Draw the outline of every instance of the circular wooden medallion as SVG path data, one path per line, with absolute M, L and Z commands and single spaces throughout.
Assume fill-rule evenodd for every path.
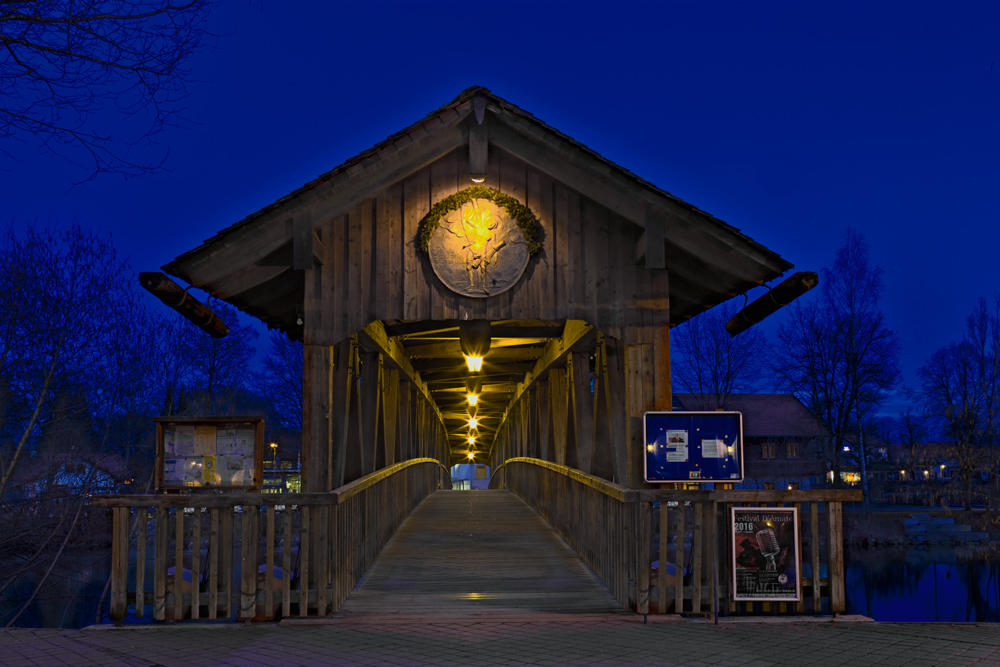
M 428 251 L 433 270 L 446 286 L 464 296 L 483 298 L 499 294 L 511 288 L 521 277 L 529 261 L 529 252 L 523 235 L 515 220 L 502 208 L 487 199 L 478 198 L 443 216 L 429 243 Z

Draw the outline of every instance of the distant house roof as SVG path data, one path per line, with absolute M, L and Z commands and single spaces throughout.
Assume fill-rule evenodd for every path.
M 813 437 L 826 435 L 828 432 L 795 396 L 790 394 L 731 394 L 726 397 L 726 410 L 737 411 L 743 413 L 743 423 L 744 435 L 748 437 L 773 436 L 804 436 Z M 718 403 L 715 394 L 700 394 L 678 393 L 673 395 L 675 402 L 680 404 L 684 410 L 694 411 L 705 410 L 711 411 L 717 409 Z

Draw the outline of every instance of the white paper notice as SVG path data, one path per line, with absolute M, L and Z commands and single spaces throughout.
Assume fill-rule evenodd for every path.
M 235 454 L 236 438 L 236 433 L 235 429 L 227 429 L 219 428 L 217 433 L 216 450 L 216 454 L 220 456 L 232 455 Z
M 245 456 L 253 456 L 256 437 L 256 432 L 252 429 L 235 429 L 236 449 L 235 454 Z
M 683 462 L 689 460 L 688 445 L 688 432 L 685 430 L 666 430 L 666 460 L 669 462 Z
M 175 452 L 176 456 L 181 457 L 194 456 L 195 427 L 186 425 L 177 425 L 175 432 Z
M 163 434 L 164 450 L 164 456 L 173 456 L 175 452 L 174 448 L 175 438 L 175 433 L 171 430 L 165 430 Z
M 194 436 L 194 454 L 200 456 L 214 456 L 216 453 L 217 427 L 213 426 L 196 426 Z
M 726 446 L 722 440 L 702 440 L 702 457 L 716 459 L 721 458 L 725 458 L 726 452 Z

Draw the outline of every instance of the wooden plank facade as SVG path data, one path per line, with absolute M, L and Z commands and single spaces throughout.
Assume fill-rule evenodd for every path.
M 260 318 L 305 344 L 303 460 L 305 491 L 326 491 L 398 461 L 426 455 L 447 464 L 472 457 L 535 456 L 638 487 L 638 456 L 631 456 L 632 421 L 648 409 L 670 409 L 669 327 L 786 271 L 791 265 L 725 223 L 642 180 L 485 89 L 473 87 L 437 111 L 174 260 L 163 269 Z M 444 285 L 420 244 L 421 223 L 436 204 L 472 185 L 474 181 L 525 204 L 537 219 L 540 248 L 512 288 L 484 299 L 464 295 Z M 481 402 L 474 411 L 466 410 L 459 325 L 470 320 L 489 320 L 494 343 L 485 361 Z M 471 415 L 479 416 L 477 430 L 465 424 Z

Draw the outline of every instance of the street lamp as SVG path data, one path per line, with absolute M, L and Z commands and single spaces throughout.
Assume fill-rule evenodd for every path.
M 278 444 L 275 442 L 271 442 L 270 446 L 272 450 L 272 467 L 276 469 L 276 457 Z

